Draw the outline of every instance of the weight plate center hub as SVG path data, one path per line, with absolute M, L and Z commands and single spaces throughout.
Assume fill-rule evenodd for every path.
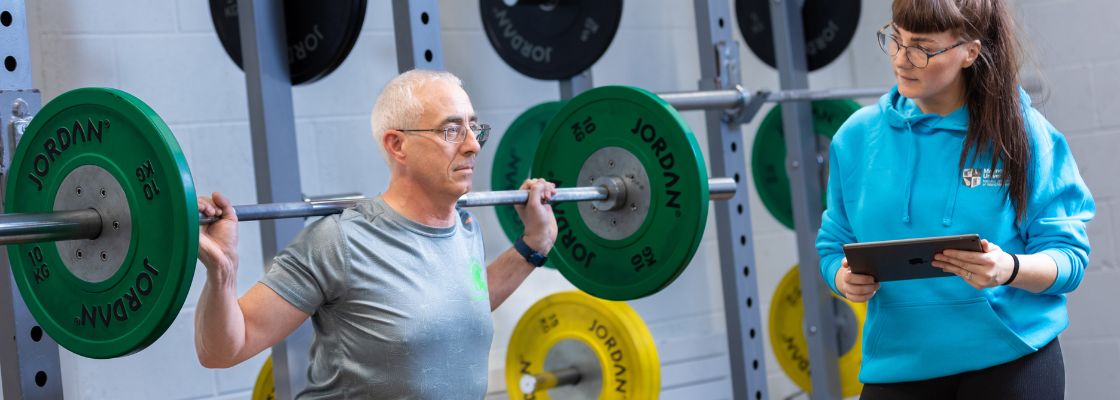
M 581 203 L 578 208 L 582 219 L 587 222 L 588 228 L 601 237 L 611 240 L 620 240 L 628 237 L 637 231 L 645 220 L 650 206 L 650 189 L 649 178 L 641 162 L 630 151 L 614 146 L 600 149 L 591 154 L 581 167 L 578 179 L 579 185 L 602 186 L 607 188 L 609 195 L 606 200 Z
M 544 371 L 557 371 L 569 368 L 574 368 L 580 372 L 579 384 L 554 387 L 547 391 L 550 397 L 556 399 L 589 400 L 598 399 L 603 387 L 602 368 L 597 355 L 594 350 L 581 340 L 568 339 L 557 342 L 547 353 L 544 364 Z M 532 392 L 522 387 L 523 391 Z
M 131 245 L 132 228 L 130 207 L 123 188 L 109 172 L 99 166 L 91 165 L 84 165 L 74 169 L 65 177 L 57 190 L 53 206 L 54 211 L 64 211 L 86 209 L 94 209 L 102 216 L 101 233 L 97 238 L 90 240 L 74 240 L 57 242 L 56 247 L 64 266 L 76 277 L 90 283 L 99 283 L 113 276 L 119 271 Z

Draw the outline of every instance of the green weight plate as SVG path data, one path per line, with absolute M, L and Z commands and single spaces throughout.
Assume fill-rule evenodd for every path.
M 590 182 L 577 182 L 587 164 L 610 165 L 636 160 L 641 171 L 635 175 L 647 176 L 649 181 L 631 189 L 625 209 L 635 206 L 644 210 L 632 221 L 620 220 L 618 226 L 632 226 L 633 230 L 622 237 L 607 238 L 598 227 L 615 223 L 583 217 L 594 213 L 577 207 L 588 207 L 587 203 L 566 202 L 554 205 L 558 226 L 558 236 L 550 257 L 564 276 L 577 287 L 597 297 L 614 300 L 630 300 L 653 294 L 669 284 L 684 270 L 694 254 L 702 237 L 708 209 L 708 176 L 701 152 L 690 130 L 677 112 L 667 103 L 648 91 L 632 87 L 610 86 L 592 89 L 569 101 L 548 125 L 533 161 L 533 176 L 544 177 L 562 187 L 590 185 Z M 598 163 L 587 162 L 603 150 L 620 157 Z M 598 177 L 612 176 L 608 171 Z
M 491 190 L 517 190 L 529 175 L 532 158 L 536 151 L 542 134 L 549 121 L 556 115 L 564 103 L 559 101 L 542 103 L 531 108 L 517 117 L 503 135 L 495 153 L 491 176 Z M 512 243 L 523 234 L 524 226 L 513 206 L 496 206 L 495 210 L 502 229 L 506 236 Z M 545 265 L 551 267 L 551 262 Z
M 112 358 L 136 352 L 153 343 L 175 319 L 187 295 L 195 267 L 199 230 L 196 197 L 187 162 L 172 134 L 160 117 L 139 99 L 117 89 L 85 88 L 64 93 L 45 105 L 30 124 L 15 153 L 5 199 L 8 213 L 54 212 L 54 205 L 83 195 L 88 197 L 106 194 L 105 186 L 117 187 L 123 198 L 94 207 L 126 208 L 130 217 L 119 223 L 124 246 L 119 256 L 107 257 L 101 241 L 114 234 L 103 226 L 100 238 L 85 241 L 85 254 L 59 251 L 60 246 L 70 242 L 44 242 L 9 246 L 8 254 L 20 293 L 37 322 L 56 342 L 72 352 L 89 358 Z M 71 178 L 64 187 L 64 179 L 79 171 L 96 171 L 110 183 Z M 93 274 L 83 268 L 99 251 L 107 272 Z
M 794 228 L 791 196 L 789 179 L 785 167 L 786 151 L 780 104 L 770 110 L 760 125 L 752 146 L 752 174 L 757 191 L 765 207 L 778 221 L 790 229 Z M 817 135 L 822 154 L 818 160 L 822 162 L 823 176 L 827 179 L 827 165 L 828 161 L 827 150 L 828 143 L 848 117 L 861 107 L 854 101 L 846 99 L 812 101 L 813 128 Z M 824 204 L 825 185 L 822 184 L 822 204 Z

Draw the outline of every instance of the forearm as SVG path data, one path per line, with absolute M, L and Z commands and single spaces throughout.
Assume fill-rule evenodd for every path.
M 208 268 L 207 277 L 196 308 L 195 329 L 195 341 L 197 357 L 202 365 L 209 368 L 222 368 L 234 365 L 237 357 L 245 343 L 245 317 L 237 299 L 236 270 L 220 272 Z
M 516 250 L 511 247 L 504 252 L 487 267 L 487 282 L 489 290 L 490 302 L 492 311 L 499 307 L 521 284 L 535 268 L 520 255 Z
M 1050 256 L 1040 253 L 1035 254 L 1017 255 L 1020 265 L 1019 270 L 1010 286 L 1030 291 L 1035 293 L 1039 293 L 1051 287 L 1054 283 L 1057 277 L 1057 266 L 1054 260 Z

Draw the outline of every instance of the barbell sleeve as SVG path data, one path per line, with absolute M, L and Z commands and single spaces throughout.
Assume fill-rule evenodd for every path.
M 94 209 L 41 213 L 0 214 L 0 245 L 63 240 L 94 239 L 100 235 L 102 220 L 100 214 Z M 344 198 L 234 206 L 239 221 L 245 221 L 322 216 L 339 213 L 368 198 L 355 196 L 348 196 Z M 527 201 L 529 191 L 519 190 L 468 193 L 458 200 L 457 205 L 465 207 L 523 204 Z M 605 200 L 611 195 L 604 186 L 559 188 L 551 202 L 590 201 Z M 736 191 L 736 182 L 731 178 L 711 178 L 709 182 L 709 195 L 711 200 L 725 200 L 733 197 Z M 218 217 L 207 217 L 200 214 L 199 221 L 203 225 L 218 221 Z
M 578 384 L 582 377 L 581 372 L 574 367 L 571 367 L 553 371 L 545 371 L 535 374 L 523 374 L 520 383 L 520 388 L 523 393 L 532 393 L 557 387 Z
M 717 201 L 728 200 L 732 198 L 736 194 L 737 188 L 737 181 L 733 178 L 711 178 L 709 181 L 709 200 Z
M 740 87 L 736 89 L 661 93 L 657 95 L 679 111 L 719 109 L 733 109 L 748 103 L 748 102 L 754 94 Z
M 57 212 L 0 214 L 0 244 L 14 244 L 51 241 L 86 239 L 92 239 L 100 235 L 102 224 L 101 214 L 93 209 L 85 209 Z

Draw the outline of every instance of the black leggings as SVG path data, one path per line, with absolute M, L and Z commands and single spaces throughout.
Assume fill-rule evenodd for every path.
M 1063 358 L 1058 340 L 1055 340 L 1033 353 L 1007 363 L 979 370 L 928 380 L 883 384 L 865 384 L 860 399 L 865 400 L 892 399 L 1036 399 L 1044 400 L 1064 398 L 1065 383 Z

